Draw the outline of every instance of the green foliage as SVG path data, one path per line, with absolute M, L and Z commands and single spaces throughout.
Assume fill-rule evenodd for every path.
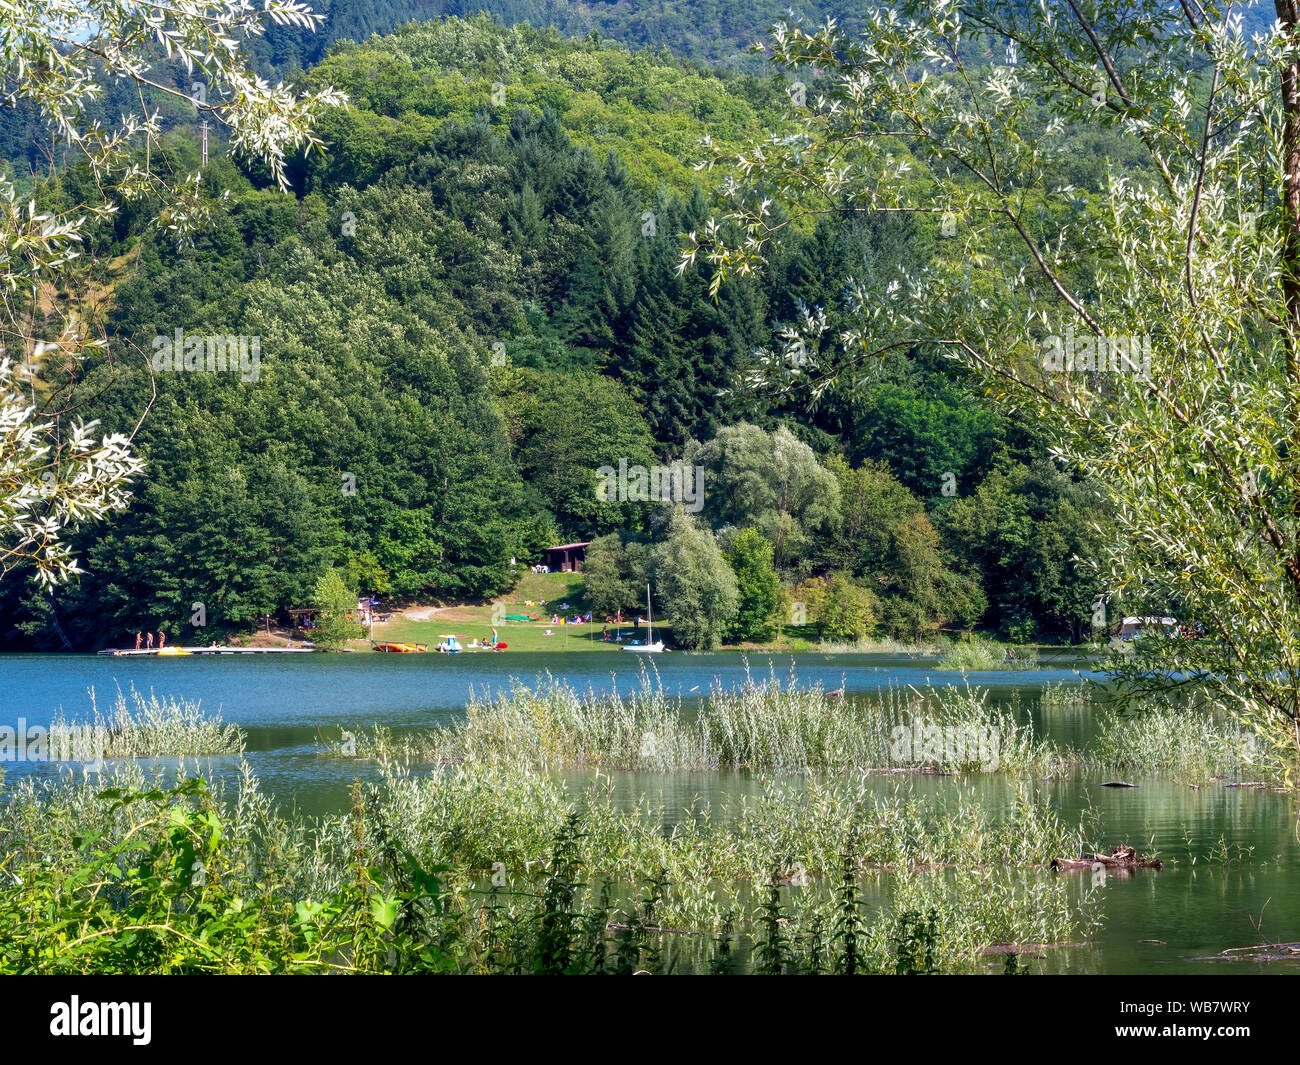
M 645 537 L 625 532 L 609 534 L 592 541 L 585 553 L 583 573 L 587 599 L 595 617 L 616 616 L 621 610 L 624 614 L 635 616 L 644 602 L 650 547 Z
M 243 754 L 247 736 L 237 725 L 222 722 L 220 711 L 214 714 L 204 713 L 199 703 L 175 698 L 161 698 L 152 692 L 147 696 L 131 686 L 129 707 L 125 693 L 118 689 L 110 713 L 101 715 L 91 688 L 91 715 L 73 722 L 64 720 L 61 711 L 51 723 L 50 736 L 65 730 L 75 748 L 79 741 L 91 748 L 85 761 L 95 761 L 102 758 L 182 758 L 221 754 Z
M 990 602 L 989 621 L 1015 642 L 1032 637 L 1036 621 L 1045 628 L 1067 627 L 1075 638 L 1087 638 L 1094 604 L 1103 590 L 1100 576 L 1085 560 L 1098 558 L 1112 520 L 1094 488 L 1065 476 L 1045 462 L 992 474 L 971 493 L 959 496 L 939 513 L 938 522 L 955 565 L 971 574 L 985 590 Z
M 937 669 L 964 671 L 1007 669 L 1023 670 L 1037 668 L 1037 654 L 1033 648 L 1009 648 L 975 636 L 971 636 L 957 641 L 944 653 L 936 664 Z
M 912 911 L 906 911 L 898 915 L 897 924 L 892 940 L 895 954 L 894 974 L 899 975 L 931 975 L 938 972 L 935 959 L 939 932 L 938 926 L 940 915 L 936 909 L 932 908 L 923 913 Z
M 841 456 L 832 456 L 827 464 L 839 483 L 840 513 L 832 534 L 827 538 L 824 553 L 827 563 L 859 577 L 874 575 L 891 563 L 897 556 L 895 541 L 896 530 L 909 518 L 922 511 L 921 503 L 893 474 L 885 464 L 869 461 L 854 469 Z
M 373 35 L 390 33 L 409 22 L 457 16 L 475 16 L 482 11 L 508 25 L 527 24 L 536 27 L 553 27 L 568 37 L 585 37 L 593 46 L 614 41 L 664 57 L 667 53 L 761 72 L 761 61 L 750 54 L 753 34 L 785 17 L 787 8 L 778 0 L 759 0 L 758 4 L 739 0 L 655 0 L 632 7 L 614 4 L 575 4 L 562 0 L 389 0 L 381 5 L 362 0 L 318 0 L 313 9 L 329 17 L 321 31 L 313 35 L 288 27 L 274 27 L 251 45 L 264 66 L 280 74 L 311 66 L 324 57 L 338 40 L 364 41 Z M 854 21 L 861 13 L 852 3 L 816 0 L 807 6 L 807 10 Z
M 1000 423 L 998 417 L 951 381 L 936 377 L 932 386 L 922 393 L 891 382 L 879 384 L 859 406 L 853 441 L 856 453 L 885 463 L 905 486 L 923 498 L 941 496 L 947 474 L 960 486 L 979 479 L 991 467 Z
M 1091 765 L 1131 773 L 1154 773 L 1197 786 L 1215 779 L 1230 777 L 1282 782 L 1298 768 L 1293 760 L 1288 766 L 1286 748 L 1269 749 L 1255 733 L 1222 715 L 1207 712 L 1203 707 L 1183 705 L 1177 708 L 1164 707 L 1124 714 L 1111 709 L 1098 709 L 1099 728 L 1084 757 Z
M 773 564 L 774 553 L 772 545 L 753 528 L 740 531 L 730 539 L 724 555 L 735 577 L 738 595 L 737 612 L 729 631 L 730 638 L 745 640 L 760 640 L 768 638 L 782 600 L 780 580 Z
M 875 597 L 867 590 L 856 585 L 844 575 L 838 574 L 822 579 L 820 589 L 803 587 L 803 593 L 809 596 L 813 603 L 811 615 L 817 624 L 820 636 L 830 640 L 856 642 L 869 636 L 877 625 L 878 609 Z
M 836 892 L 837 900 L 834 933 L 839 945 L 834 971 L 841 975 L 856 975 L 860 962 L 860 940 L 864 927 L 859 896 L 856 857 L 853 851 L 852 840 L 847 840 L 841 856 L 841 877 Z
M 783 902 L 778 872 L 773 872 L 768 882 L 766 900 L 759 919 L 762 935 L 755 948 L 753 971 L 755 975 L 784 975 L 790 963 L 790 949 L 784 930 Z
M 1300 483 L 1300 411 L 1293 399 L 1300 384 L 1300 203 L 1289 196 L 1291 176 L 1271 162 L 1300 153 L 1294 50 L 1300 41 L 1300 12 L 1283 3 L 1268 29 L 1242 33 L 1230 5 L 1171 5 L 1152 0 L 1060 18 L 1049 4 L 905 2 L 867 13 L 861 33 L 833 25 L 784 27 L 771 41 L 772 57 L 784 72 L 820 71 L 816 103 L 790 109 L 801 132 L 711 160 L 724 172 L 719 216 L 689 239 L 682 265 L 707 260 L 717 283 L 762 269 L 782 234 L 829 210 L 910 213 L 933 224 L 933 252 L 923 265 L 860 275 L 834 325 L 811 308 L 804 329 L 817 343 L 803 392 L 814 401 L 872 385 L 874 354 L 904 350 L 947 357 L 1044 436 L 1066 469 L 1087 472 L 1114 524 L 1093 557 L 1105 601 L 1121 595 L 1134 613 L 1174 613 L 1210 638 L 1148 641 L 1114 667 L 1117 690 L 1128 701 L 1182 703 L 1193 694 L 1246 716 L 1275 747 L 1300 751 L 1300 564 L 1296 552 L 1295 500 Z M 1072 530 L 1056 527 L 1035 574 L 1058 617 L 1077 629 L 1079 583 L 1066 595 L 1053 588 Z M 771 365 L 756 389 L 788 391 L 788 367 Z M 1018 64 L 988 62 L 1008 41 L 1020 45 Z M 904 429 L 916 420 L 904 404 L 886 421 Z M 1024 632 L 1019 605 L 1003 613 L 1002 623 Z M 1070 179 L 1087 169 L 1098 176 L 1079 187 Z M 1100 164 L 1079 156 L 1098 148 Z
M 711 533 L 678 505 L 668 515 L 661 540 L 651 553 L 648 565 L 656 596 L 665 607 L 675 641 L 686 649 L 712 650 L 719 646 L 738 609 L 738 592 L 735 578 Z
M 797 788 L 767 780 L 759 793 L 692 828 L 671 831 L 660 809 L 621 810 L 599 783 L 570 798 L 559 779 L 516 767 L 502 772 L 468 764 L 442 776 L 393 776 L 374 786 L 354 786 L 350 811 L 309 821 L 276 811 L 247 772 L 236 795 L 214 794 L 196 777 L 163 786 L 130 769 L 116 771 L 106 785 L 63 779 L 19 784 L 0 806 L 0 973 L 199 973 L 668 972 L 681 965 L 697 971 L 740 966 L 730 952 L 733 924 L 756 932 L 739 939 L 768 971 L 892 971 L 900 955 L 916 968 L 967 971 L 978 949 L 989 942 L 1069 941 L 1080 915 L 1059 880 L 1023 867 L 1078 846 L 1079 826 L 1064 825 L 1043 803 L 1025 800 L 996 816 L 974 802 L 955 808 L 901 793 L 886 796 L 861 784 L 814 779 Z M 874 861 L 893 865 L 899 896 L 868 921 L 857 908 L 859 881 Z M 938 910 L 943 933 L 925 946 L 908 916 Z M 914 864 L 957 862 L 990 866 L 978 872 L 913 872 Z M 798 852 L 809 874 L 788 890 L 775 882 Z M 849 859 L 843 841 L 851 835 L 860 844 Z M 768 892 L 753 893 L 753 882 L 772 884 Z M 550 852 L 540 870 L 534 855 Z
M 597 472 L 601 467 L 617 467 L 621 459 L 631 465 L 652 466 L 654 442 L 641 415 L 623 387 L 608 378 L 587 372 L 572 374 L 524 369 L 509 372 L 509 381 L 501 386 L 504 414 L 516 438 L 513 456 L 520 475 L 539 496 L 564 540 L 584 539 L 636 524 L 645 505 L 601 497 L 602 481 Z
M 897 593 L 886 600 L 884 608 L 886 623 L 892 635 L 919 640 L 924 632 L 955 619 L 968 628 L 980 618 L 987 607 L 981 588 L 973 580 L 948 570 L 942 561 L 938 534 L 925 514 L 919 512 L 901 524 L 895 532 L 895 566 L 889 580 Z
M 20 197 L 8 165 L 0 169 L 0 266 L 6 297 L 0 323 L 0 425 L 0 469 L 0 576 L 22 567 L 35 577 L 42 594 L 82 572 L 66 534 L 126 507 L 131 485 L 145 468 L 128 430 L 100 432 L 98 419 L 86 418 L 77 394 L 83 361 L 103 359 L 110 349 L 97 291 L 107 280 L 85 248 L 102 240 L 124 204 L 134 204 L 155 233 L 182 240 L 212 219 L 212 204 L 200 193 L 200 174 L 178 178 L 175 162 L 165 160 L 160 114 L 145 103 L 144 92 L 181 99 L 228 129 L 234 150 L 264 166 L 272 184 L 286 189 L 285 155 L 322 147 L 312 126 L 320 111 L 345 102 L 328 84 L 301 96 L 281 83 L 273 87 L 252 73 L 235 37 L 256 36 L 272 23 L 310 32 L 321 20 L 304 5 L 270 0 L 256 13 L 238 3 L 156 4 L 143 22 L 136 11 L 110 2 L 88 13 L 48 1 L 6 6 L 0 13 L 0 36 L 4 44 L 6 110 L 17 107 L 33 140 L 19 150 L 34 160 L 55 139 L 61 175 Z M 206 94 L 200 103 L 151 70 L 160 49 L 188 74 L 201 69 Z M 106 83 L 129 102 L 108 114 L 98 109 Z M 163 166 L 140 165 L 157 151 Z
M 731 525 L 741 528 L 752 526 L 773 545 L 776 565 L 784 569 L 809 552 L 815 537 L 832 527 L 839 511 L 839 489 L 835 477 L 821 466 L 811 448 L 798 440 L 783 426 L 771 434 L 754 425 L 744 423 L 720 430 L 710 441 L 687 449 L 686 463 L 704 467 L 706 480 L 704 514 L 715 528 Z
M 987 706 L 987 689 L 949 687 L 920 703 L 910 704 L 895 692 L 883 698 L 845 701 L 819 687 L 801 688 L 772 676 L 726 689 L 716 684 L 697 705 L 686 706 L 682 697 L 670 697 L 646 678 L 628 694 L 585 695 L 554 679 L 533 689 L 517 684 L 491 701 L 471 701 L 465 721 L 452 727 L 397 735 L 382 727 L 355 735 L 354 756 L 402 765 L 459 764 L 467 759 L 498 766 L 530 765 L 543 772 L 598 769 L 658 773 L 734 770 L 816 773 L 848 768 L 877 769 L 892 765 L 927 765 L 955 772 L 1025 771 L 1044 772 L 1052 768 L 1060 753 L 1005 709 Z M 925 735 L 896 748 L 897 729 L 938 723 L 977 737 L 999 733 L 997 753 L 943 745 L 929 746 Z M 336 742 L 320 749 L 331 758 L 350 755 Z
M 555 838 L 548 877 L 544 888 L 537 934 L 533 972 L 540 975 L 560 975 L 580 971 L 574 966 L 582 959 L 576 948 L 579 928 L 577 916 L 573 911 L 577 886 L 576 881 L 578 863 L 577 838 L 581 825 L 580 815 L 573 813 L 568 817 Z
M 96 826 L 58 844 L 61 852 L 71 846 L 71 861 L 48 867 L 19 893 L 10 886 L 0 890 L 0 971 L 12 973 L 187 974 L 352 971 L 444 971 L 451 966 L 435 945 L 423 943 L 429 925 L 412 919 L 413 910 L 432 899 L 436 916 L 439 891 L 436 876 L 414 867 L 407 889 L 393 895 L 381 889 L 382 871 L 358 861 L 355 879 L 324 898 L 283 906 L 274 898 L 271 877 L 256 889 L 251 870 L 234 864 L 246 840 L 232 838 L 230 821 L 199 778 L 191 778 L 168 790 L 109 788 L 99 793 Z M 134 831 L 124 834 L 116 827 L 127 817 Z M 398 959 L 395 969 L 385 963 L 391 955 Z
M 361 637 L 364 633 L 359 623 L 352 617 L 357 611 L 357 594 L 345 584 L 342 575 L 335 568 L 329 568 L 318 578 L 313 591 L 312 604 L 318 611 L 316 628 L 313 633 L 313 640 L 321 646 L 332 648 L 343 646 L 347 641 Z
M 311 183 L 366 185 L 393 167 L 408 162 L 442 122 L 466 122 L 480 113 L 506 121 L 519 109 L 554 112 L 575 139 L 604 153 L 612 150 L 632 168 L 635 182 L 648 195 L 664 184 L 685 194 L 695 183 L 690 167 L 705 133 L 719 142 L 736 146 L 778 121 L 781 87 L 687 64 L 666 55 L 632 52 L 583 38 L 566 40 L 553 29 L 501 25 L 482 15 L 407 25 L 388 37 L 338 46 L 309 73 L 309 83 L 329 82 L 348 94 L 352 107 L 334 115 L 321 131 L 335 148 L 330 158 L 313 164 L 309 178 Z M 493 100 L 493 85 L 504 86 L 504 105 Z

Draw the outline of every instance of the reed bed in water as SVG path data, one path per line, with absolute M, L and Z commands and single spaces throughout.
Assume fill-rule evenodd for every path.
M 941 656 L 936 664 L 935 669 L 958 671 L 1026 670 L 1038 668 L 1038 649 L 1031 645 L 1014 646 L 1001 644 L 978 637 L 954 642 Z
M 1091 710 L 1093 706 L 1093 691 L 1083 682 L 1068 683 L 1060 681 L 1043 686 L 1038 697 L 1039 706 L 1044 709 L 1078 712 Z
M 1097 838 L 1091 822 L 1066 822 L 1024 776 L 948 789 L 940 798 L 919 795 L 912 778 L 868 776 L 856 761 L 897 760 L 897 728 L 923 741 L 908 757 L 960 769 L 964 755 L 945 749 L 946 729 L 999 727 L 1000 768 L 1054 766 L 1059 755 L 975 688 L 893 689 L 878 699 L 842 699 L 772 677 L 686 703 L 648 685 L 622 696 L 582 696 L 552 681 L 475 702 L 470 718 L 455 727 L 397 740 L 379 731 L 374 753 L 385 758 L 381 782 L 356 788 L 346 815 L 308 819 L 278 810 L 247 769 L 236 786 L 212 793 L 195 777 L 175 785 L 131 762 L 113 764 L 98 780 L 21 778 L 0 794 L 0 972 L 419 972 L 846 971 L 885 972 L 971 971 L 985 966 L 981 950 L 994 943 L 1061 943 L 1085 938 L 1095 912 L 1086 881 L 1047 872 L 1049 858 L 1106 849 L 1118 841 Z M 645 796 L 619 802 L 607 771 L 614 769 L 751 768 L 764 775 L 755 792 L 677 811 Z M 1097 757 L 1164 759 L 1214 738 L 1190 733 L 1183 715 L 1149 723 L 1145 742 L 1120 729 L 1142 726 L 1142 717 L 1108 724 Z M 219 745 L 197 711 L 153 701 L 131 719 L 146 728 L 181 718 L 176 735 L 195 738 L 194 750 Z M 411 760 L 441 763 L 434 772 L 415 772 L 392 754 L 400 749 Z M 146 753 L 164 746 L 139 735 L 118 750 Z M 555 770 L 587 776 L 567 784 Z
M 1092 714 L 1099 724 L 1096 736 L 1073 757 L 1087 769 L 1151 775 L 1189 784 L 1201 784 L 1218 778 L 1279 784 L 1287 780 L 1286 745 L 1270 745 L 1266 739 L 1241 723 L 1192 699 L 1182 706 L 1135 707 L 1125 712 L 1111 704 L 1108 694 L 1089 684 L 1059 684 L 1046 686 L 1038 699 L 1042 709 Z
M 793 675 L 785 682 L 774 674 L 725 689 L 717 686 L 697 702 L 669 695 L 645 676 L 640 687 L 626 693 L 583 693 L 549 676 L 531 687 L 517 681 L 493 700 L 471 699 L 465 720 L 449 727 L 398 736 L 381 728 L 322 746 L 321 753 L 334 756 L 353 755 L 409 764 L 480 762 L 522 763 L 545 770 L 599 769 L 656 772 L 743 770 L 783 773 L 832 772 L 856 769 L 925 769 L 960 772 L 1049 770 L 1060 754 L 1002 707 L 988 705 L 988 690 L 952 686 L 938 689 L 892 688 L 878 696 L 844 697 L 816 685 L 800 686 Z
M 610 782 L 601 776 L 574 787 L 554 776 L 522 767 L 466 765 L 415 778 L 394 770 L 388 786 L 376 792 L 387 831 L 413 853 L 447 858 L 459 867 L 486 870 L 496 867 L 522 874 L 565 810 L 580 810 L 584 819 L 584 834 L 578 845 L 583 867 L 595 875 L 632 882 L 647 880 L 662 868 L 676 881 L 706 884 L 714 881 L 762 883 L 775 868 L 785 878 L 833 878 L 845 840 L 852 840 L 861 869 L 997 866 L 1041 866 L 1057 855 L 1086 847 L 1087 825 L 1065 822 L 1027 786 L 1017 787 L 995 805 L 980 801 L 973 792 L 961 790 L 940 799 L 914 795 L 903 783 L 853 778 L 764 781 L 755 795 L 730 795 L 715 806 L 676 811 L 643 796 L 624 804 L 615 798 Z
M 867 638 L 857 641 L 846 641 L 820 640 L 817 645 L 817 652 L 824 654 L 883 654 L 907 656 L 930 655 L 940 654 L 947 645 L 947 641 L 935 642 L 917 642 L 896 640 L 890 636 L 878 639 Z
M 1222 715 L 1197 708 L 1185 709 L 1157 707 L 1123 714 L 1110 710 L 1099 710 L 1100 726 L 1097 736 L 1083 754 L 1084 764 L 1101 768 L 1158 775 L 1187 783 L 1202 783 L 1219 777 L 1268 781 L 1282 780 L 1282 768 L 1271 759 L 1256 734 Z
M 401 770 L 368 787 L 355 786 L 351 812 L 312 820 L 280 813 L 248 771 L 230 793 L 210 793 L 196 777 L 171 786 L 129 764 L 110 769 L 110 791 L 69 774 L 55 780 L 19 780 L 0 805 L 0 972 L 618 971 L 740 967 L 760 971 L 953 971 L 975 967 L 982 947 L 995 942 L 1061 942 L 1079 935 L 1088 918 L 1069 881 L 1041 869 L 1047 855 L 1078 845 L 1083 827 L 1065 824 L 1027 791 L 998 812 L 966 794 L 942 803 L 844 781 L 798 788 L 773 782 L 760 796 L 676 819 L 643 802 L 622 809 L 599 779 L 574 792 L 554 777 L 523 767 L 469 765 L 416 779 Z
M 151 690 L 147 696 L 132 686 L 129 693 L 131 704 L 119 688 L 110 711 L 102 713 L 91 690 L 91 712 L 88 718 L 70 721 L 60 713 L 50 725 L 51 745 L 64 744 L 78 760 L 112 758 L 191 757 L 243 753 L 246 735 L 238 726 L 222 721 L 221 714 L 205 712 L 199 703 L 171 697 L 161 699 Z

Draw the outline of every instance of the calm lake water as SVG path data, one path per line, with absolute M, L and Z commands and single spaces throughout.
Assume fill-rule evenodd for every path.
M 649 663 L 632 655 L 574 652 L 566 654 L 250 656 L 133 659 L 72 655 L 0 655 L 0 726 L 45 725 L 58 714 L 72 721 L 89 714 L 91 689 L 102 712 L 110 708 L 120 688 L 196 701 L 247 731 L 249 761 L 270 793 L 310 814 L 342 809 L 350 780 L 376 772 L 372 766 L 316 757 L 316 742 L 380 724 L 399 730 L 448 723 L 461 714 L 471 691 L 485 695 L 551 674 L 585 691 L 630 690 L 642 684 L 642 665 L 652 667 L 666 692 L 690 698 L 775 672 L 785 683 L 793 670 L 799 682 L 866 695 L 896 686 L 955 683 L 958 675 L 935 669 L 933 659 L 878 655 L 668 655 Z M 1097 812 L 1102 845 L 1131 844 L 1177 860 L 1160 872 L 1107 880 L 1102 892 L 1102 927 L 1088 946 L 1051 951 L 1041 963 L 1048 971 L 1145 973 L 1298 971 L 1296 964 L 1208 963 L 1191 959 L 1263 941 L 1300 942 L 1300 848 L 1292 799 L 1272 793 L 1210 785 L 1200 789 L 1134 776 L 1138 789 L 1106 789 L 1086 774 L 1044 783 L 1043 788 L 1067 822 L 1089 808 Z M 1039 708 L 1038 695 L 1046 683 L 1077 683 L 1090 666 L 1080 657 L 1045 658 L 1035 670 L 967 674 L 970 683 L 991 687 L 993 700 L 1016 698 L 1041 734 L 1076 747 L 1095 729 L 1089 711 Z M 754 787 L 743 774 L 624 775 L 617 781 L 620 794 L 659 796 L 670 810 Z M 995 804 L 1009 801 L 1015 787 L 1007 778 L 908 777 L 907 786 L 941 795 L 960 786 Z M 1230 868 L 1209 864 L 1208 853 L 1220 840 L 1252 851 L 1243 866 Z M 211 773 L 218 777 L 234 773 L 235 759 L 212 759 Z M 3 763 L 5 773 L 48 772 L 50 767 Z M 881 778 L 873 786 L 896 788 L 897 778 Z M 1071 874 L 1085 889 L 1091 874 Z

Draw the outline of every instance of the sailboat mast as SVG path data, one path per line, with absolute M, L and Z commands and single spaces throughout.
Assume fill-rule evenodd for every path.
M 651 601 L 650 585 L 648 582 L 647 587 L 647 645 L 653 644 L 653 617 Z

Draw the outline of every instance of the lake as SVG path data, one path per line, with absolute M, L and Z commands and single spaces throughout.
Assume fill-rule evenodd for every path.
M 715 686 L 729 686 L 773 673 L 864 698 L 892 686 L 959 684 L 961 678 L 922 656 L 672 654 L 653 659 L 577 651 L 566 653 L 383 655 L 251 656 L 125 659 L 82 655 L 0 655 L 0 726 L 45 725 L 59 713 L 71 721 L 88 715 L 92 688 L 102 712 L 110 709 L 119 687 L 195 701 L 248 733 L 248 759 L 270 793 L 310 814 L 341 810 L 352 779 L 376 775 L 374 765 L 316 756 L 316 742 L 380 724 L 398 731 L 448 723 L 460 715 L 471 692 L 486 695 L 551 674 L 585 691 L 629 690 L 641 685 L 643 668 L 669 693 L 694 699 Z M 1209 963 L 1191 959 L 1259 941 L 1300 941 L 1300 853 L 1292 798 L 1268 792 L 1211 785 L 1199 789 L 1156 779 L 1132 778 L 1138 789 L 1099 788 L 1100 779 L 1078 772 L 1041 785 L 1066 821 L 1091 808 L 1097 813 L 1103 847 L 1127 842 L 1141 850 L 1158 849 L 1167 862 L 1165 870 L 1107 881 L 1100 888 L 1102 926 L 1088 946 L 1048 951 L 1041 964 L 1049 971 L 1146 973 L 1296 970 L 1295 964 Z M 969 682 L 993 688 L 991 699 L 1010 702 L 1014 697 L 1040 734 L 1077 748 L 1094 733 L 1089 710 L 1039 707 L 1038 694 L 1047 683 L 1077 683 L 1090 669 L 1086 658 L 1064 654 L 1045 658 L 1032 670 L 967 674 Z M 746 774 L 616 774 L 619 794 L 661 796 L 670 810 L 753 786 Z M 956 778 L 907 776 L 906 786 L 943 795 L 961 786 L 991 803 L 1006 804 L 1014 794 L 1013 780 L 1002 776 Z M 1219 841 L 1253 850 L 1245 864 L 1229 867 L 1210 863 L 1208 854 Z M 4 773 L 51 772 L 50 766 L 4 762 Z M 210 772 L 219 779 L 235 772 L 236 759 L 216 758 Z M 898 776 L 871 778 L 881 790 L 899 786 Z M 1073 875 L 1083 892 L 1091 884 L 1091 873 Z

